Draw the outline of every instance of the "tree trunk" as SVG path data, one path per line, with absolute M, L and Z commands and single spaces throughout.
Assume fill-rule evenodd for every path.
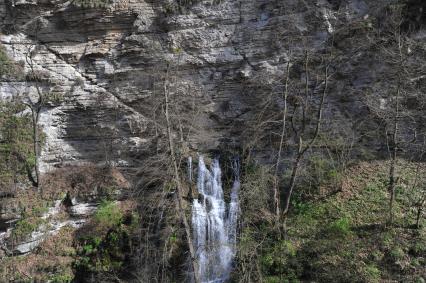
M 32 108 L 33 138 L 33 143 L 35 159 L 35 163 L 34 167 L 35 171 L 35 181 L 36 187 L 40 189 L 40 173 L 39 168 L 40 148 L 40 140 L 39 136 L 38 123 L 40 111 L 40 109 L 36 108 L 37 109 Z
M 179 170 L 176 158 L 171 126 L 170 118 L 169 113 L 169 101 L 167 81 L 168 81 L 168 77 L 166 77 L 164 85 L 165 107 L 165 112 L 167 127 L 167 131 L 170 153 L 172 163 L 174 171 L 174 177 L 176 185 L 177 196 L 176 197 L 176 205 L 179 215 L 184 226 L 187 243 L 190 253 L 191 261 L 194 277 L 195 283 L 201 283 L 199 275 L 199 267 L 198 262 L 196 258 L 195 252 L 192 240 L 191 229 L 187 218 L 185 212 L 183 204 L 184 201 L 183 198 L 182 186 L 180 177 Z
M 281 157 L 283 146 L 285 135 L 286 128 L 287 110 L 288 85 L 289 75 L 290 62 L 287 62 L 287 72 L 283 100 L 284 98 L 284 105 L 282 121 L 282 130 L 280 139 L 279 150 L 278 152 L 276 164 L 274 178 L 274 204 L 275 214 L 278 224 L 280 217 L 280 201 L 279 180 L 278 175 L 280 163 L 281 163 Z
M 388 222 L 391 226 L 393 222 L 393 208 L 395 196 L 395 178 L 396 154 L 396 150 L 394 150 L 392 157 L 389 174 L 389 191 L 390 195 L 389 204 L 389 217 Z
M 303 156 L 302 146 L 302 142 L 303 143 L 301 138 L 299 138 L 299 146 L 298 153 L 294 162 L 292 172 L 288 189 L 287 194 L 285 198 L 284 208 L 282 213 L 283 215 L 287 215 L 289 208 L 292 194 L 294 189 L 301 160 Z
M 395 197 L 396 177 L 395 178 L 396 172 L 397 152 L 398 146 L 397 137 L 398 133 L 399 103 L 399 93 L 400 91 L 399 86 L 399 82 L 396 97 L 396 104 L 395 109 L 393 129 L 392 142 L 393 146 L 390 166 L 389 173 L 389 188 L 388 188 L 390 196 L 389 203 L 389 215 L 388 224 L 391 225 L 393 224 L 393 209 Z
M 423 210 L 424 200 L 418 207 L 417 211 L 416 222 L 416 227 L 417 229 L 420 228 L 420 221 Z
M 299 136 L 298 148 L 298 152 L 296 158 L 294 162 L 290 181 L 285 201 L 283 212 L 284 217 L 288 212 L 292 194 L 294 189 L 301 160 L 302 160 L 306 152 L 312 147 L 316 140 L 319 134 L 322 120 L 322 116 L 325 100 L 327 94 L 328 88 L 328 64 L 325 69 L 325 74 L 324 89 L 321 96 L 320 103 L 317 114 L 317 119 L 316 124 L 315 131 L 312 138 L 308 144 L 303 148 L 303 141 L 301 136 Z M 303 134 L 303 128 L 300 133 Z

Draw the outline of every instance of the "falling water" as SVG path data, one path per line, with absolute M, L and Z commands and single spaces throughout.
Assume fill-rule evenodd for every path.
M 188 177 L 190 184 L 192 181 L 192 157 L 190 157 L 192 156 L 188 157 Z
M 199 265 L 199 272 L 202 283 L 218 283 L 226 281 L 229 277 L 235 252 L 237 219 L 239 210 L 238 193 L 240 187 L 239 174 L 239 166 L 238 161 L 233 161 L 233 166 L 234 180 L 231 192 L 229 205 L 225 203 L 221 179 L 221 171 L 218 160 L 214 158 L 209 171 L 207 168 L 202 157 L 199 157 L 197 187 L 199 194 L 199 198 L 193 201 L 192 218 L 192 222 L 194 234 L 194 244 L 196 248 L 196 253 Z

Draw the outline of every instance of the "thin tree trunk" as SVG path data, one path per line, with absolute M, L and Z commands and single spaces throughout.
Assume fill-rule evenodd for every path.
M 168 73 L 164 85 L 165 107 L 165 114 L 166 118 L 168 139 L 173 168 L 174 170 L 174 177 L 176 185 L 177 194 L 176 201 L 177 210 L 184 225 L 185 233 L 188 246 L 190 253 L 191 261 L 194 277 L 195 283 L 201 283 L 199 275 L 199 267 L 198 262 L 196 258 L 191 233 L 191 229 L 187 218 L 185 212 L 183 204 L 183 197 L 182 186 L 180 177 L 179 170 L 176 158 L 171 126 L 169 111 L 169 99 L 167 82 L 168 80 Z
M 35 180 L 36 188 L 37 186 L 40 190 L 40 172 L 39 167 L 40 147 L 40 143 L 38 125 L 39 115 L 40 111 L 41 110 L 32 108 L 33 138 L 33 147 L 35 158 L 35 163 L 34 167 L 35 171 Z
M 289 209 L 291 198 L 295 185 L 300 164 L 306 152 L 312 147 L 316 140 L 319 134 L 322 120 L 322 116 L 325 100 L 327 94 L 328 88 L 328 66 L 326 66 L 325 75 L 324 90 L 323 90 L 317 114 L 317 119 L 315 131 L 313 136 L 310 142 L 303 148 L 303 141 L 301 136 L 299 136 L 298 148 L 298 152 L 295 160 L 293 164 L 293 167 L 289 185 L 286 197 L 283 212 L 283 216 L 287 215 Z
M 40 152 L 40 138 L 38 126 L 40 112 L 43 105 L 44 105 L 45 99 L 43 92 L 39 84 L 38 78 L 36 78 L 36 73 L 34 67 L 34 63 L 32 59 L 31 51 L 31 47 L 29 47 L 28 52 L 25 58 L 26 62 L 29 66 L 31 70 L 31 74 L 35 77 L 35 85 L 38 96 L 38 101 L 34 103 L 29 103 L 27 104 L 31 110 L 32 114 L 33 132 L 33 143 L 35 159 L 35 163 L 34 168 L 36 177 L 35 180 L 36 186 L 39 190 L 40 193 L 42 193 L 41 189 L 41 182 L 39 166 Z M 38 25 L 36 28 L 36 33 L 35 37 L 37 38 L 38 29 Z
M 391 162 L 389 176 L 389 191 L 390 195 L 389 204 L 389 217 L 388 222 L 391 226 L 393 222 L 393 209 L 395 194 L 395 171 L 396 155 L 395 150 L 392 151 L 394 151 Z
M 415 226 L 418 230 L 420 227 L 420 220 L 422 215 L 423 209 L 423 207 L 426 201 L 426 190 L 425 188 L 422 192 L 422 196 L 421 194 L 419 201 L 415 205 L 417 210 L 416 217 Z M 418 184 L 420 176 L 421 165 L 419 162 L 416 169 L 416 173 L 414 182 L 412 188 L 413 192 L 418 186 Z M 419 160 L 422 160 L 424 153 L 424 152 L 420 154 L 420 156 Z
M 286 215 L 288 212 L 290 204 L 292 194 L 294 189 L 301 160 L 303 156 L 302 145 L 303 142 L 301 138 L 299 138 L 299 142 L 298 153 L 294 162 L 291 176 L 287 194 L 285 198 L 284 208 L 283 211 L 283 215 Z
M 423 201 L 419 203 L 419 206 L 417 208 L 416 225 L 417 230 L 419 227 L 420 229 L 420 222 L 421 216 L 423 212 L 423 208 L 425 201 L 425 199 L 423 199 Z
M 397 150 L 398 145 L 397 142 L 398 129 L 399 123 L 398 124 L 399 108 L 399 94 L 400 90 L 398 85 L 397 93 L 396 98 L 396 104 L 394 118 L 394 126 L 392 138 L 393 147 L 389 172 L 389 191 L 390 195 L 389 206 L 389 217 L 388 221 L 389 225 L 393 225 L 393 209 L 395 197 L 396 178 L 396 174 Z
M 282 129 L 279 147 L 275 169 L 274 180 L 274 201 L 275 215 L 277 219 L 277 222 L 279 222 L 280 214 L 280 198 L 279 183 L 278 176 L 279 168 L 281 161 L 281 157 L 283 146 L 286 128 L 287 110 L 288 85 L 289 77 L 289 72 L 290 62 L 287 62 L 287 72 L 285 85 L 284 96 L 284 105 L 282 121 Z

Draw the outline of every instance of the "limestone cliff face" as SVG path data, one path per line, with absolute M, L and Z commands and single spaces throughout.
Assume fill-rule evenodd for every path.
M 151 155 L 162 145 L 156 137 L 165 129 L 157 125 L 155 114 L 161 105 L 163 81 L 167 70 L 172 81 L 171 86 L 188 105 L 180 107 L 177 111 L 193 112 L 193 121 L 197 123 L 198 134 L 192 135 L 188 142 L 188 147 L 195 150 L 210 150 L 221 146 L 232 147 L 241 145 L 248 138 L 243 131 L 253 119 L 253 109 L 267 99 L 266 83 L 282 80 L 289 57 L 303 54 L 306 45 L 314 54 L 323 52 L 325 42 L 337 33 L 338 29 L 367 19 L 386 1 L 358 0 L 327 1 L 267 0 L 248 0 L 192 1 L 197 3 L 177 5 L 173 0 L 115 0 L 105 8 L 87 8 L 75 6 L 72 1 L 50 0 L 5 0 L 0 3 L 1 41 L 10 56 L 28 69 L 25 59 L 27 52 L 34 52 L 35 69 L 46 74 L 49 79 L 42 83 L 45 90 L 58 95 L 63 99 L 43 109 L 41 121 L 47 139 L 42 152 L 42 171 L 47 171 L 61 164 L 91 161 L 98 162 L 113 161 L 121 166 L 130 168 L 139 164 L 145 155 Z M 345 35 L 338 39 L 348 52 L 348 60 L 341 71 L 339 80 L 333 83 L 326 114 L 337 118 L 341 127 L 353 128 L 353 123 L 365 114 L 358 95 L 363 94 L 363 89 L 383 72 L 370 57 L 357 54 L 348 40 L 352 35 Z M 34 84 L 22 81 L 2 81 L 0 85 L 0 95 L 2 99 L 21 93 L 34 92 Z M 425 30 L 419 30 L 414 36 L 425 39 Z M 304 80 L 301 74 L 298 80 Z

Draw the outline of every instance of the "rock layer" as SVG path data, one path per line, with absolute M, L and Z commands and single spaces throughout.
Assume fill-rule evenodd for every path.
M 375 13 L 385 1 L 352 0 L 330 1 L 320 0 L 302 4 L 296 0 L 274 1 L 237 1 L 233 0 L 199 1 L 195 4 L 179 6 L 174 0 L 127 0 L 115 1 L 106 8 L 92 8 L 78 7 L 69 2 L 58 0 L 8 0 L 0 3 L 0 17 L 3 33 L 0 38 L 8 53 L 15 61 L 22 62 L 28 72 L 29 67 L 25 60 L 28 53 L 33 51 L 35 70 L 48 74 L 48 80 L 43 84 L 44 90 L 62 97 L 60 101 L 43 109 L 40 122 L 46 135 L 46 142 L 43 148 L 41 170 L 45 172 L 67 163 L 80 164 L 86 162 L 104 163 L 111 162 L 122 167 L 131 168 L 139 166 L 144 155 L 151 155 L 163 145 L 158 138 L 165 129 L 153 113 L 161 109 L 163 80 L 167 70 L 175 82 L 169 85 L 180 99 L 197 106 L 184 106 L 178 109 L 182 112 L 192 112 L 198 133 L 189 139 L 188 148 L 202 151 L 223 147 L 228 148 L 239 147 L 248 137 L 244 135 L 244 128 L 255 118 L 252 110 L 267 98 L 265 83 L 277 81 L 284 75 L 287 61 L 293 56 L 301 56 L 307 47 L 313 54 L 322 52 L 325 43 L 342 28 L 366 19 Z M 365 114 L 359 98 L 366 86 L 383 74 L 376 61 L 365 55 L 352 54 L 347 37 L 339 38 L 348 52 L 348 61 L 340 72 L 339 81 L 333 84 L 326 114 L 338 120 L 341 127 L 351 129 Z M 5 99 L 18 94 L 35 92 L 34 84 L 22 81 L 2 81 L 0 85 L 0 98 Z M 424 37 L 425 31 L 420 28 L 412 37 Z M 371 147 L 381 147 L 370 141 L 363 141 Z M 304 80 L 300 72 L 298 80 Z

